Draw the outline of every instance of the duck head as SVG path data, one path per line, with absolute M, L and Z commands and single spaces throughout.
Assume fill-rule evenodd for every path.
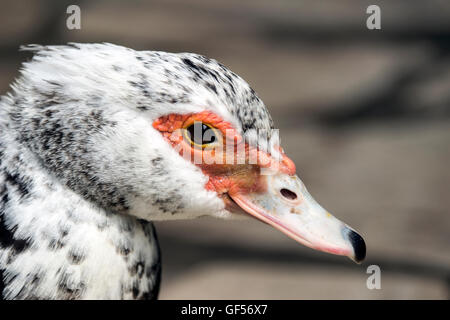
M 97 206 L 113 213 L 131 215 L 148 221 L 192 218 L 207 215 L 228 219 L 240 217 L 253 217 L 274 227 L 300 243 L 315 249 L 349 257 L 358 263 L 366 257 L 364 240 L 352 229 L 325 210 L 313 199 L 296 173 L 295 165 L 282 149 L 271 118 L 264 104 L 244 80 L 216 61 L 196 54 L 137 51 L 109 44 L 73 44 L 68 46 L 25 47 L 36 52 L 32 60 L 24 65 L 21 77 L 14 87 L 24 95 L 10 95 L 11 105 L 18 99 L 29 99 L 24 103 L 31 107 L 13 111 L 10 116 L 22 141 L 39 157 L 43 166 L 69 188 Z

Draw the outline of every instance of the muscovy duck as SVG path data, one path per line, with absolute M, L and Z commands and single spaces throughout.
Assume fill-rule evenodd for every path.
M 243 79 L 216 61 L 197 54 L 138 51 L 112 44 L 71 44 L 61 46 L 28 45 L 21 49 L 34 52 L 33 58 L 25 63 L 11 91 L 0 100 L 0 297 L 6 299 L 151 299 L 157 297 L 160 280 L 160 263 L 159 248 L 152 221 L 193 218 L 208 215 L 225 219 L 254 217 L 278 229 L 304 245 L 330 253 L 348 256 L 357 262 L 365 258 L 365 242 L 354 230 L 338 220 L 316 203 L 296 174 L 295 166 L 280 147 L 277 132 L 263 102 Z

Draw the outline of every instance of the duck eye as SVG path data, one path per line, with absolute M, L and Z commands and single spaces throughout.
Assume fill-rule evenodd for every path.
M 205 147 L 217 141 L 217 136 L 214 128 L 213 128 L 208 125 L 201 122 L 195 122 L 189 126 L 185 130 L 185 136 L 190 143 L 194 145 Z

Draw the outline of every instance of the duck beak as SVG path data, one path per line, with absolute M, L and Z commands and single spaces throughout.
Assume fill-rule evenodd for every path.
M 235 203 L 250 215 L 274 227 L 300 243 L 311 248 L 334 254 L 347 256 L 359 264 L 365 258 L 366 248 L 363 238 L 351 228 L 333 216 L 316 202 L 308 192 L 298 176 L 279 172 L 274 174 L 261 176 L 267 186 L 264 191 L 246 193 L 240 192 L 229 195 Z

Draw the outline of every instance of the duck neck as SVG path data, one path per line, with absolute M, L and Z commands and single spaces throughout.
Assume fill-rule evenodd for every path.
M 16 139 L 6 126 L 0 126 L 0 186 L 0 298 L 98 299 L 151 298 L 156 296 L 159 285 L 160 270 L 158 245 L 152 224 L 127 215 L 122 215 L 109 212 L 88 201 L 59 182 L 56 176 L 46 171 L 40 162 L 38 157 Z

